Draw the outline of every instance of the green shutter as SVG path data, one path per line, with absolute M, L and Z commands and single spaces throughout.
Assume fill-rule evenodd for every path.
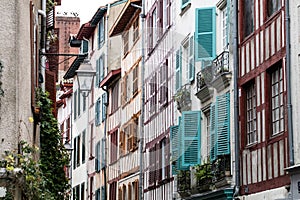
M 191 0 L 181 0 L 181 9 L 183 9 L 187 6 L 190 1 Z
M 210 140 L 210 160 L 212 161 L 216 159 L 216 145 L 217 147 L 216 140 L 216 119 L 215 121 L 216 115 L 215 104 L 211 104 L 210 109 Z
M 99 97 L 96 103 L 95 110 L 95 124 L 97 127 L 100 123 L 100 109 L 101 101 Z
M 97 173 L 100 169 L 100 142 L 99 142 L 96 144 L 95 155 L 96 153 L 95 158 L 96 156 L 95 161 L 95 170 Z
M 106 118 L 106 109 L 107 99 L 107 95 L 108 94 L 104 93 L 102 95 L 102 123 Z
M 181 50 L 177 50 L 176 55 L 176 71 L 175 69 L 176 73 L 176 83 L 175 88 L 177 92 L 181 87 L 182 81 L 182 79 L 181 81 L 182 77 L 182 59 L 181 55 L 182 57 L 181 53 L 182 54 Z
M 105 160 L 105 140 L 106 139 L 102 138 L 101 143 L 101 168 L 102 170 L 105 166 L 106 165 Z
M 170 129 L 170 133 L 172 149 L 172 173 L 173 175 L 177 174 L 177 172 L 179 165 L 179 125 L 175 126 L 171 126 Z
M 105 200 L 105 187 L 103 185 L 101 188 L 101 200 Z
M 96 73 L 95 86 L 96 88 L 99 87 L 99 78 L 100 74 L 99 67 L 99 59 L 97 59 L 96 62 Z
M 181 156 L 180 169 L 183 170 L 189 169 L 189 167 L 198 164 L 200 164 L 201 150 L 200 136 L 201 132 L 201 115 L 200 111 L 186 111 L 182 113 L 182 122 L 181 143 L 180 154 Z
M 194 81 L 195 73 L 195 69 L 194 54 L 194 36 L 192 36 L 191 38 L 190 36 L 189 43 L 189 80 L 190 82 Z
M 197 7 L 195 16 L 196 16 L 195 41 L 196 41 L 195 46 L 196 53 L 195 57 L 196 61 L 198 61 L 202 59 L 206 59 L 210 58 L 213 59 L 216 55 L 216 27 L 215 23 L 216 13 L 214 6 L 213 8 L 198 8 Z
M 217 97 L 216 113 L 217 135 L 217 155 L 231 154 L 230 153 L 230 137 L 229 133 L 230 127 L 230 93 L 226 93 L 222 95 Z

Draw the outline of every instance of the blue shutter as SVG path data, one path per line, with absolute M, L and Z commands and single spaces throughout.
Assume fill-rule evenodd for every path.
M 88 52 L 88 43 L 89 45 L 88 41 L 84 40 L 82 40 L 82 52 L 83 54 Z
M 100 19 L 98 26 L 98 36 L 97 34 L 98 38 L 97 36 L 98 45 L 98 49 L 100 49 L 101 45 L 101 40 L 100 42 L 101 38 L 100 40 L 101 36 L 101 21 Z
M 96 172 L 100 171 L 100 143 L 99 141 L 96 145 L 95 150 L 95 155 L 96 153 L 95 158 L 96 156 L 95 161 L 95 170 Z
M 201 150 L 201 142 L 200 138 L 201 130 L 201 115 L 200 111 L 186 111 L 182 113 L 182 120 L 181 141 L 181 149 L 180 147 L 181 153 L 180 151 L 181 159 L 180 166 L 179 168 L 183 170 L 189 169 L 189 167 L 198 164 L 200 164 Z
M 99 69 L 99 59 L 97 59 L 96 62 L 96 76 L 95 83 L 95 87 L 99 87 L 99 78 L 100 74 Z
M 101 188 L 101 200 L 105 200 L 105 187 L 103 185 Z
M 96 103 L 95 110 L 95 124 L 96 126 L 100 125 L 100 109 L 101 101 L 99 97 Z
M 177 171 L 179 167 L 179 134 L 179 125 L 175 126 L 171 126 L 170 129 L 170 136 L 172 148 L 172 173 L 173 175 L 177 174 Z
M 102 138 L 101 143 L 101 169 L 103 169 L 104 168 L 106 164 L 105 159 L 106 161 L 105 156 L 105 140 L 106 139 Z
M 217 147 L 216 140 L 216 119 L 215 121 L 216 115 L 215 104 L 211 104 L 210 109 L 210 140 L 210 160 L 212 161 L 216 159 L 216 145 Z
M 183 9 L 189 4 L 190 0 L 181 0 L 181 9 Z
M 102 95 L 102 123 L 106 118 L 106 109 L 107 99 L 107 95 L 108 94 L 104 93 Z
M 194 36 L 192 36 L 191 38 L 190 36 L 189 43 L 189 80 L 190 82 L 194 81 L 195 73 L 195 67 L 194 63 L 195 65 L 194 58 Z
M 99 83 L 103 80 L 104 76 L 104 70 L 105 72 L 104 63 L 104 55 L 101 55 L 100 59 L 99 57 L 99 74 L 100 72 L 99 77 Z
M 228 93 L 224 93 L 226 94 L 217 97 L 216 113 L 217 135 L 217 155 L 231 154 L 230 153 L 230 137 L 229 133 L 230 127 L 230 94 Z
M 204 59 L 211 59 L 215 58 L 216 54 L 216 31 L 215 18 L 216 12 L 214 7 L 212 8 L 198 8 L 197 7 L 195 16 L 196 16 L 195 41 L 196 41 L 195 46 L 196 53 L 195 57 L 196 61 L 198 61 Z
M 181 50 L 177 50 L 176 55 L 176 83 L 175 88 L 177 92 L 181 87 L 182 82 L 181 78 L 182 80 L 182 74 L 181 76 L 182 72 L 181 73 L 182 69 L 182 63 Z

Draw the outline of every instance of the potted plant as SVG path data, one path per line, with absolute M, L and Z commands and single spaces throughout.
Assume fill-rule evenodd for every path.
M 213 175 L 212 172 L 211 163 L 209 162 L 207 162 L 201 165 L 197 165 L 195 168 L 196 172 L 195 173 L 197 180 L 197 187 L 199 191 L 207 191 L 209 190 L 211 185 L 212 185 L 212 179 Z

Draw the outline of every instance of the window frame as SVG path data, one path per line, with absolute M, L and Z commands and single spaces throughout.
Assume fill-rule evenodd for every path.
M 246 130 L 245 131 L 246 141 L 246 145 L 248 145 L 248 146 L 256 143 L 257 141 L 257 116 L 256 109 L 257 105 L 256 98 L 256 85 L 254 80 L 252 81 L 251 81 L 244 87 L 245 95 L 245 126 Z M 251 129 L 250 131 L 250 127 L 252 127 Z M 251 126 L 248 125 L 252 124 L 251 125 Z

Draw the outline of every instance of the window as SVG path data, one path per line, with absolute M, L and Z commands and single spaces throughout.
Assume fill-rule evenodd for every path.
M 100 121 L 100 114 L 101 100 L 99 97 L 98 99 L 95 106 L 95 125 L 98 126 L 99 126 L 101 122 Z
M 119 106 L 118 102 L 119 104 L 119 82 L 116 82 L 116 83 L 112 89 L 111 98 L 111 113 L 115 112 L 118 108 Z
M 129 87 L 128 80 L 128 75 L 129 74 L 125 75 L 122 81 L 121 95 L 122 97 L 122 105 L 125 105 L 129 99 L 128 95 L 128 91 L 127 91 Z
M 106 118 L 106 112 L 107 98 L 107 93 L 106 92 L 102 94 L 102 123 Z
M 111 142 L 110 143 L 111 146 L 110 151 L 110 162 L 113 163 L 116 161 L 117 161 L 117 156 L 118 144 L 117 140 L 118 142 L 118 131 L 114 131 L 116 132 L 111 133 L 110 138 Z
M 70 140 L 70 127 L 71 129 L 70 124 L 70 117 L 68 117 L 67 119 L 67 123 L 66 127 L 67 125 L 65 134 L 66 138 L 66 142 L 69 142 Z
M 106 57 L 102 54 L 96 62 L 96 82 L 95 87 L 99 87 L 100 83 L 104 78 L 105 69 L 104 64 L 104 57 Z
M 93 148 L 94 148 L 93 144 L 94 146 L 93 142 L 94 138 L 93 133 L 93 129 L 94 125 L 93 122 L 90 126 L 90 134 L 91 132 L 90 137 L 90 153 L 89 157 L 91 157 L 88 159 L 93 159 Z
M 106 199 L 105 196 L 105 186 L 101 186 L 101 200 L 105 200 Z
M 195 58 L 197 61 L 205 59 L 214 59 L 216 55 L 216 27 L 215 23 L 216 19 L 216 14 L 215 7 L 211 7 L 213 8 L 198 8 L 197 7 L 195 16 L 196 16 L 195 41 Z
M 77 116 L 77 89 L 74 93 L 74 120 L 76 120 Z
M 82 53 L 83 54 L 88 52 L 89 45 L 88 47 L 89 43 L 89 41 L 83 40 L 82 39 L 82 44 L 80 48 L 80 53 Z
M 190 2 L 190 0 L 181 0 L 181 9 L 184 9 Z
M 157 9 L 155 8 L 152 13 L 152 28 L 153 28 L 152 33 L 152 37 L 153 47 L 155 43 L 156 43 L 157 39 Z
M 83 98 L 83 113 L 86 109 L 86 99 L 88 98 L 84 97 Z
M 243 37 L 245 38 L 251 34 L 254 30 L 254 0 L 244 0 L 243 3 L 243 20 L 242 18 L 243 22 Z
M 102 46 L 105 40 L 105 34 L 104 21 L 105 21 L 103 17 L 99 22 L 98 27 L 98 48 L 99 50 Z
M 129 49 L 129 31 L 124 31 L 122 36 L 123 40 L 123 55 L 126 55 L 128 53 Z
M 139 36 L 139 17 L 137 17 L 133 24 L 133 42 L 134 44 L 137 40 Z
M 134 199 L 135 200 L 139 199 L 139 182 L 140 181 L 136 180 L 132 183 L 133 187 L 133 192 L 132 193 L 134 196 L 133 195 Z
M 95 171 L 98 172 L 100 171 L 100 142 L 101 141 L 97 142 L 95 149 Z
M 160 86 L 159 91 L 159 102 L 162 106 L 167 104 L 168 100 L 168 80 L 167 82 L 168 76 L 168 59 L 166 59 L 166 61 L 161 66 L 159 76 L 159 88 Z
M 207 153 L 207 155 L 209 158 L 211 146 L 210 145 L 210 111 L 207 111 L 209 112 L 205 113 L 206 123 L 206 135 L 207 149 L 206 147 Z
M 226 6 L 221 12 L 222 18 L 222 38 L 223 48 L 224 50 L 227 49 L 228 43 L 228 10 Z
M 137 93 L 138 89 L 138 78 L 139 75 L 138 70 L 139 72 L 138 68 L 139 70 L 138 64 L 133 70 L 133 95 L 135 95 Z
M 81 195 L 81 200 L 84 200 L 85 198 L 85 183 L 82 183 L 81 186 L 81 194 L 80 197 Z
M 137 119 L 130 121 L 128 125 L 124 128 L 125 136 L 127 136 L 127 151 L 135 151 L 137 147 L 137 143 L 138 129 L 138 119 Z M 124 146 L 123 148 L 125 148 Z
M 182 74 L 181 76 L 182 72 L 182 53 L 181 49 L 180 49 L 176 51 L 176 73 L 175 88 L 177 92 L 181 87 L 182 83 Z
M 274 136 L 283 132 L 284 130 L 284 101 L 283 76 L 281 62 L 280 62 L 275 65 L 275 66 L 270 74 L 271 82 L 271 86 L 270 90 L 271 94 L 271 112 L 272 132 L 272 136 Z
M 156 94 L 157 88 L 157 76 L 155 71 L 151 78 L 149 84 L 149 108 L 150 114 L 151 114 L 155 113 L 156 109 L 156 104 L 157 98 Z
M 76 160 L 76 165 L 79 166 L 80 166 L 80 153 L 81 149 L 80 144 L 81 146 L 81 140 L 80 136 L 81 135 L 77 136 L 77 146 L 76 150 L 77 148 L 76 157 L 77 155 Z
M 171 23 L 170 24 L 171 12 L 171 0 L 163 0 L 163 27 L 164 31 L 169 27 Z
M 101 140 L 101 166 L 100 166 L 102 170 L 104 168 L 106 164 L 106 160 L 105 155 L 106 155 L 105 148 L 105 144 L 106 146 L 105 141 L 105 140 L 103 137 Z
M 126 148 L 126 135 L 125 131 L 121 131 L 120 133 L 119 150 L 119 155 L 121 156 L 127 153 Z
M 256 90 L 254 82 L 248 85 L 249 86 L 245 89 L 246 97 L 246 122 L 247 144 L 248 145 L 253 143 L 256 142 L 257 138 L 256 127 Z
M 81 144 L 82 148 L 82 163 L 85 163 L 85 153 L 86 139 L 86 131 L 85 129 L 82 133 L 82 146 Z
M 273 13 L 274 13 L 279 10 L 280 10 L 281 6 L 282 8 L 281 1 L 282 0 L 267 0 L 267 13 L 269 18 Z
M 112 200 L 116 200 L 117 186 L 117 182 L 112 182 L 114 183 L 109 184 L 109 199 Z

